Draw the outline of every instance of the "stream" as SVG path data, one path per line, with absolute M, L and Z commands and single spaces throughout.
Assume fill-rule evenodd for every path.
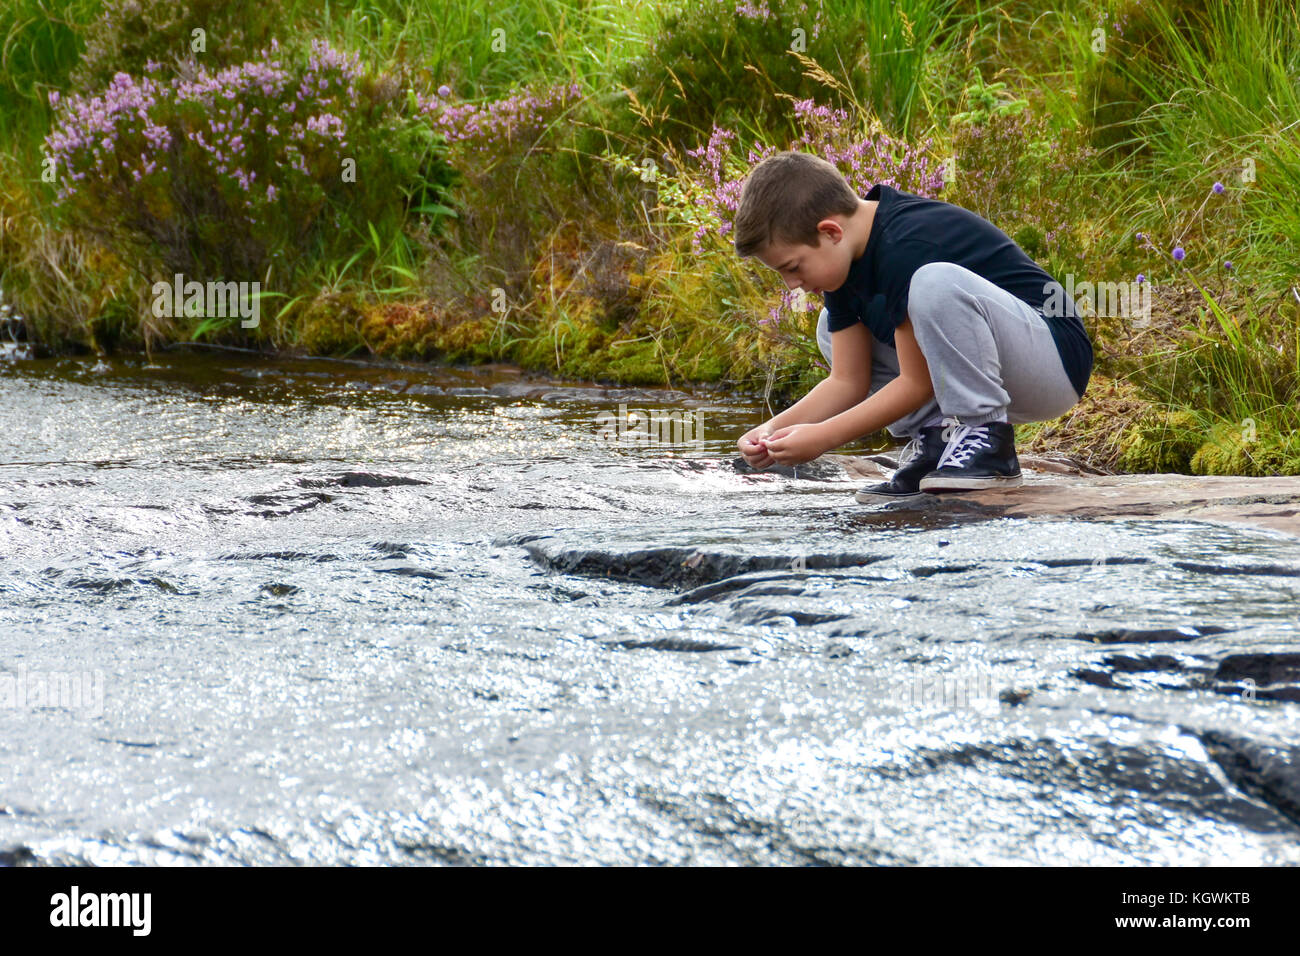
M 756 402 L 723 394 L 533 381 L 512 368 L 438 369 L 178 350 L 134 357 L 0 361 L 0 864 L 845 864 L 1300 865 L 1300 639 L 1300 540 L 1278 532 L 1191 521 L 1012 519 L 853 501 L 858 482 L 824 459 L 778 473 L 753 472 L 738 461 L 735 438 L 766 415 Z M 609 435 L 635 409 L 671 412 L 692 425 L 642 442 Z

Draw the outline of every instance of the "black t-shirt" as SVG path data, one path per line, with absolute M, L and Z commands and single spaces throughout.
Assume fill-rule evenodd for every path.
M 1080 397 L 1084 394 L 1093 367 L 1093 348 L 1071 298 L 1058 293 L 1054 300 L 1062 300 L 1064 316 L 1047 316 L 1042 311 L 1056 281 L 1000 229 L 976 213 L 950 203 L 918 196 L 877 183 L 864 198 L 879 201 L 864 254 L 851 264 L 847 280 L 839 289 L 823 293 L 830 332 L 839 331 L 861 320 L 878 340 L 894 346 L 894 329 L 907 319 L 908 290 L 914 271 L 929 262 L 952 262 L 969 269 L 1035 308 L 1047 323 L 1067 375 Z

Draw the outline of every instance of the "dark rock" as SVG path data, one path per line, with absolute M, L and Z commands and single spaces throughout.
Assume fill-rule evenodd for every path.
M 546 567 L 563 573 L 610 578 L 659 587 L 693 587 L 750 573 L 776 569 L 811 570 L 858 566 L 882 560 L 883 556 L 867 554 L 761 555 L 703 551 L 688 547 L 659 547 L 616 552 L 582 548 L 557 548 L 554 544 L 524 543 L 525 549 L 534 560 Z M 700 600 L 684 595 L 683 600 Z
M 1292 822 L 1300 827 L 1300 748 L 1260 742 L 1219 730 L 1206 730 L 1197 734 L 1207 751 L 1237 787 L 1246 793 L 1267 803 Z
M 1259 684 L 1270 684 L 1300 681 L 1300 653 L 1261 653 L 1259 654 L 1238 654 L 1230 655 L 1221 660 L 1214 676 L 1219 680 L 1238 680 L 1248 678 L 1254 680 Z

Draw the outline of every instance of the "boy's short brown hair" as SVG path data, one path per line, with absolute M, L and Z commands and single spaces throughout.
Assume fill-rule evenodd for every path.
M 733 225 L 735 250 L 743 258 L 761 252 L 771 241 L 818 246 L 821 240 L 816 225 L 833 214 L 852 215 L 858 210 L 859 198 L 836 167 L 820 157 L 795 151 L 783 151 L 765 159 L 752 170 L 742 189 Z

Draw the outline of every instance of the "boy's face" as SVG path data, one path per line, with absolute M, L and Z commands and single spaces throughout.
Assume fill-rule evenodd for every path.
M 834 218 L 819 222 L 819 245 L 815 247 L 802 243 L 788 244 L 774 240 L 756 257 L 779 273 L 789 289 L 801 288 L 810 294 L 837 290 L 847 279 L 852 259 L 852 251 L 840 225 Z

